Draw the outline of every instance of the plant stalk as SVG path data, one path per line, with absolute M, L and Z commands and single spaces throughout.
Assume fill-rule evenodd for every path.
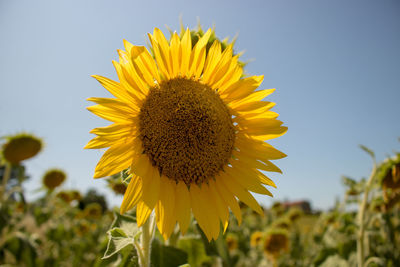
M 376 164 L 374 160 L 373 170 L 372 168 L 372 170 L 370 176 L 366 185 L 362 202 L 359 208 L 358 217 L 359 230 L 358 234 L 357 243 L 357 259 L 358 265 L 359 267 L 363 267 L 364 265 L 365 253 L 364 243 L 365 231 L 365 213 L 368 202 L 369 192 L 372 186 L 376 171 Z
M 0 200 L 3 200 L 3 197 L 7 189 L 8 180 L 9 180 L 11 173 L 11 164 L 7 162 L 5 162 L 5 168 L 2 179 L 2 185 L 0 191 Z
M 151 215 L 150 216 L 147 220 L 142 226 L 142 232 L 140 240 L 140 252 L 138 252 L 139 258 L 139 265 L 142 267 L 149 267 L 150 265 L 150 260 L 151 244 L 154 234 L 155 226 L 154 228 L 155 222 L 154 223 L 155 216 Z

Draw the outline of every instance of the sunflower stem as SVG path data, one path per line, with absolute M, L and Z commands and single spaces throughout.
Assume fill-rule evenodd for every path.
M 374 159 L 374 161 L 373 168 L 371 172 L 370 176 L 366 185 L 362 202 L 359 208 L 358 217 L 359 230 L 358 234 L 357 243 L 357 257 L 358 265 L 359 267 L 363 267 L 364 265 L 365 253 L 364 243 L 365 231 L 365 212 L 368 202 L 368 200 L 369 192 L 372 186 L 376 171 L 376 163 Z
M 9 178 L 10 178 L 11 172 L 11 164 L 7 162 L 5 162 L 5 168 L 2 179 L 2 185 L 0 191 L 0 200 L 3 200 L 3 197 L 6 191 Z
M 140 250 L 142 250 L 138 253 L 139 257 L 139 265 L 142 267 L 149 267 L 150 265 L 150 260 L 151 244 L 154 234 L 155 226 L 154 228 L 155 222 L 154 217 L 155 216 L 151 215 L 150 216 L 147 220 L 142 226 L 142 232 L 140 242 Z

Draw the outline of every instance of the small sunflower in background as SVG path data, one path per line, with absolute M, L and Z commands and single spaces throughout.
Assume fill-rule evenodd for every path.
M 55 188 L 59 186 L 65 181 L 66 177 L 66 176 L 65 172 L 59 169 L 50 169 L 45 173 L 43 177 L 42 182 L 45 187 L 50 190 L 54 190 Z
M 72 200 L 72 201 L 77 200 L 75 201 L 79 201 L 83 198 L 82 197 L 81 193 L 77 190 L 71 190 L 69 193 Z
M 71 195 L 70 196 L 69 192 L 63 191 L 61 191 L 56 194 L 56 197 L 64 202 L 69 204 L 72 200 Z
M 25 133 L 21 133 L 13 136 L 6 137 L 6 143 L 4 143 L 2 151 L 3 157 L 6 161 L 12 164 L 19 164 L 21 161 L 29 159 L 37 155 L 41 150 L 43 146 L 42 140 L 30 134 Z
M 83 212 L 84 213 L 86 218 L 91 219 L 97 219 L 101 218 L 101 217 L 103 213 L 102 207 L 100 204 L 93 202 L 95 203 L 91 203 L 86 206 Z
M 263 250 L 265 255 L 271 260 L 275 262 L 280 256 L 283 253 L 287 252 L 289 248 L 289 240 L 288 233 L 286 230 L 282 229 L 272 229 L 266 233 L 266 235 L 263 246 Z
M 120 174 L 115 174 L 117 175 L 112 175 L 111 177 L 107 179 L 108 185 L 109 188 L 117 195 L 124 195 L 126 191 L 127 187 Z
M 252 247 L 256 247 L 260 245 L 263 239 L 263 235 L 264 235 L 263 233 L 259 231 L 256 231 L 252 233 L 250 239 L 250 246 Z
M 95 149 L 108 148 L 95 168 L 94 178 L 110 176 L 128 168 L 131 178 L 120 209 L 122 214 L 136 206 L 137 222 L 139 227 L 146 222 L 151 213 L 155 209 L 157 227 L 166 240 L 170 235 L 178 222 L 183 235 L 189 227 L 191 211 L 208 239 L 218 239 L 221 222 L 225 232 L 229 219 L 229 208 L 241 224 L 242 217 L 238 202 L 238 198 L 261 215 L 262 209 L 249 191 L 271 196 L 270 192 L 264 185 L 276 187 L 273 181 L 261 171 L 282 172 L 271 161 L 287 156 L 264 141 L 284 135 L 287 129 L 277 118 L 278 114 L 270 110 L 276 103 L 261 100 L 273 93 L 274 89 L 257 90 L 263 80 L 263 76 L 245 76 L 238 55 L 234 54 L 233 43 L 226 45 L 216 39 L 214 30 L 192 32 L 188 29 L 179 34 L 173 32 L 169 41 L 157 27 L 149 37 L 151 45 L 150 51 L 142 46 L 135 46 L 124 40 L 125 51 L 119 49 L 119 62 L 113 62 L 120 81 L 114 81 L 98 75 L 94 76 L 115 98 L 88 98 L 97 104 L 88 108 L 91 112 L 111 122 L 110 126 L 95 128 L 90 132 L 96 135 L 84 148 Z
M 293 208 L 291 209 L 290 209 L 287 216 L 290 221 L 293 222 L 297 221 L 303 214 L 303 211 L 298 208 Z
M 291 226 L 291 222 L 289 218 L 283 217 L 285 218 L 279 218 L 272 223 L 272 226 L 276 228 L 280 228 L 284 229 L 289 230 Z
M 238 247 L 238 239 L 237 235 L 230 233 L 228 233 L 226 237 L 226 242 L 228 250 L 231 252 L 237 249 Z

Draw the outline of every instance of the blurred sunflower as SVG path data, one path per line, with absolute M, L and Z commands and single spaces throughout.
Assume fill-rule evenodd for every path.
M 268 232 L 264 241 L 263 249 L 266 256 L 271 259 L 275 261 L 283 252 L 287 252 L 289 248 L 289 242 L 288 233 L 286 230 L 280 229 L 273 229 Z
M 226 242 L 228 250 L 232 252 L 233 251 L 237 249 L 238 247 L 238 238 L 235 234 L 229 233 L 226 237 Z
M 88 108 L 91 112 L 114 123 L 108 126 L 93 129 L 91 133 L 98 135 L 87 144 L 85 148 L 94 149 L 108 148 L 96 166 L 94 177 L 98 178 L 108 176 L 129 168 L 131 178 L 120 209 L 122 213 L 136 206 L 137 222 L 140 227 L 155 209 L 157 227 L 165 239 L 169 237 L 178 221 L 182 233 L 186 233 L 190 220 L 191 210 L 208 239 L 215 239 L 219 236 L 221 222 L 226 230 L 230 209 L 241 223 L 241 214 L 236 197 L 262 215 L 262 209 L 249 191 L 273 196 L 262 184 L 276 187 L 274 183 L 260 171 L 282 172 L 270 161 L 287 156 L 263 141 L 282 136 L 287 130 L 277 118 L 278 114 L 269 110 L 276 104 L 260 100 L 272 93 L 275 89 L 257 90 L 264 76 L 243 77 L 243 66 L 238 60 L 239 56 L 233 54 L 233 42 L 225 47 L 216 39 L 209 45 L 210 38 L 215 31 L 200 32 L 194 40 L 189 28 L 180 35 L 173 33 L 169 42 L 157 27 L 149 36 L 152 54 L 144 46 L 135 46 L 124 40 L 125 51 L 119 50 L 119 63 L 113 62 L 119 78 L 119 83 L 101 76 L 93 76 L 116 98 L 88 98 L 98 104 Z
M 12 136 L 6 137 L 7 141 L 3 146 L 2 152 L 3 156 L 6 160 L 12 164 L 18 164 L 22 161 L 31 158 L 35 156 L 39 153 L 42 148 L 43 144 L 42 145 L 42 140 L 30 134 L 23 133 Z
M 83 212 L 84 213 L 86 218 L 91 219 L 97 219 L 101 218 L 101 217 L 103 213 L 101 205 L 97 203 L 89 203 L 85 208 Z
M 257 247 L 261 242 L 263 238 L 263 233 L 259 231 L 256 231 L 252 233 L 250 239 L 250 243 L 251 247 Z
M 48 189 L 52 190 L 59 186 L 64 182 L 66 178 L 66 174 L 62 170 L 56 169 L 51 169 L 47 171 L 43 177 L 43 185 Z

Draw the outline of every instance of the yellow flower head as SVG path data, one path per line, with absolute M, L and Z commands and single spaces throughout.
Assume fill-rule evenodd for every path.
M 51 190 L 59 186 L 63 183 L 66 178 L 66 174 L 61 170 L 57 169 L 50 169 L 52 170 L 48 170 L 43 177 L 43 185 L 47 188 Z
M 280 218 L 275 221 L 274 221 L 272 225 L 274 226 L 272 227 L 286 229 L 288 230 L 289 229 L 291 225 L 291 220 L 290 222 L 289 218 Z
M 39 153 L 42 147 L 42 141 L 38 138 L 32 135 L 28 134 L 20 134 L 6 138 L 9 140 L 3 145 L 3 157 L 9 162 L 13 164 L 17 164 L 24 160 L 28 159 L 33 157 Z
M 113 183 L 110 185 L 112 189 L 116 194 L 123 195 L 125 194 L 127 187 L 124 183 Z
M 88 99 L 98 104 L 88 108 L 93 113 L 114 123 L 105 127 L 95 128 L 90 132 L 97 135 L 85 148 L 95 149 L 108 148 L 96 167 L 94 177 L 98 178 L 108 176 L 129 168 L 131 178 L 121 206 L 121 213 L 136 207 L 138 227 L 142 225 L 155 209 L 157 227 L 165 239 L 169 237 L 178 221 L 182 233 L 186 233 L 192 212 L 208 239 L 216 239 L 220 231 L 220 222 L 227 228 L 230 208 L 240 223 L 242 218 L 237 198 L 262 215 L 262 209 L 249 191 L 273 196 L 263 185 L 276 187 L 272 180 L 260 171 L 282 172 L 270 161 L 287 156 L 264 141 L 283 135 L 287 130 L 277 118 L 278 114 L 269 110 L 276 104 L 262 100 L 275 89 L 257 90 L 264 76 L 244 77 L 242 65 L 238 63 L 238 55 L 233 54 L 233 43 L 223 49 L 220 41 L 215 40 L 208 50 L 207 45 L 213 32 L 211 29 L 198 36 L 194 45 L 188 28 L 180 37 L 174 32 L 169 41 L 157 27 L 149 36 L 152 54 L 144 46 L 135 46 L 124 40 L 125 51 L 119 50 L 119 62 L 113 62 L 119 78 L 118 82 L 99 76 L 93 76 L 116 98 L 92 98 Z
M 93 232 L 95 229 L 96 231 L 97 225 L 95 224 L 93 224 L 85 220 L 79 220 L 77 224 L 73 227 L 74 231 L 78 236 L 83 237 L 90 232 Z
M 302 210 L 301 210 L 298 208 L 293 208 L 289 210 L 288 215 L 288 219 L 292 222 L 294 222 L 298 220 L 303 214 Z
M 72 201 L 71 194 L 70 196 L 69 192 L 63 191 L 61 191 L 57 193 L 56 197 L 63 201 L 67 203 L 70 203 Z
M 238 239 L 236 235 L 229 233 L 228 235 L 227 233 L 226 240 L 227 246 L 229 251 L 233 251 L 237 249 L 238 247 Z
M 252 233 L 250 239 L 250 243 L 251 247 L 257 247 L 261 242 L 263 238 L 263 233 L 259 231 L 256 231 Z
M 97 219 L 101 218 L 103 211 L 102 213 L 102 208 L 100 204 L 96 203 L 91 203 L 87 205 L 84 210 L 84 215 L 85 213 L 86 218 L 93 219 Z
M 387 172 L 382 182 L 383 190 L 385 190 L 385 191 L 389 189 L 394 190 L 399 190 L 400 188 L 400 163 L 396 163 L 398 164 L 393 164 L 393 165 Z
M 281 253 L 288 251 L 289 246 L 289 242 L 288 235 L 287 231 L 280 229 L 276 229 L 268 232 L 264 241 L 263 249 L 266 256 L 271 259 L 275 260 L 279 257 Z
M 76 190 L 72 190 L 68 193 L 70 193 L 70 196 L 72 200 L 75 200 L 80 201 L 82 198 L 82 196 L 80 192 Z

